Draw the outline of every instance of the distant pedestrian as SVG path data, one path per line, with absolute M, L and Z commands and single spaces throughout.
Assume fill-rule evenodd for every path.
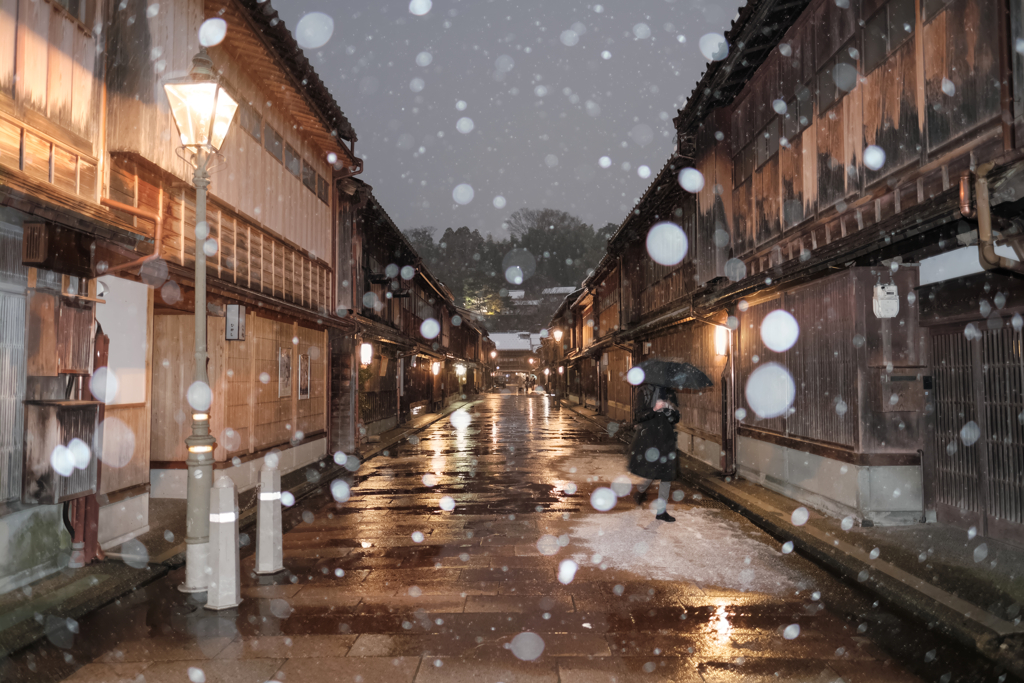
M 635 405 L 635 433 L 630 446 L 629 472 L 646 480 L 639 485 L 634 498 L 639 506 L 646 500 L 649 487 L 655 479 L 660 480 L 658 498 L 655 505 L 657 514 L 656 519 L 672 523 L 676 519 L 667 513 L 667 504 L 671 483 L 676 478 L 677 470 L 675 426 L 679 421 L 678 401 L 674 390 L 643 383 L 637 391 Z

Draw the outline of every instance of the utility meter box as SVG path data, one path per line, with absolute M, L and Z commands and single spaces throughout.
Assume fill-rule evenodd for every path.
M 899 312 L 899 297 L 897 285 L 892 284 L 888 285 L 874 285 L 873 306 L 874 315 L 878 318 L 893 318 L 897 316 Z

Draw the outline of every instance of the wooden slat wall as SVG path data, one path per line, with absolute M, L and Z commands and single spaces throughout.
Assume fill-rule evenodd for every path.
M 256 325 L 256 315 L 249 312 L 246 316 L 247 337 L 245 341 L 224 342 L 224 373 L 220 380 L 220 395 L 223 399 L 224 424 L 221 432 L 217 434 L 218 445 L 224 448 L 225 458 L 238 454 L 251 452 L 253 448 L 252 439 L 254 393 L 253 389 L 254 377 L 254 349 L 256 345 L 255 338 L 247 333 L 250 327 Z
M 847 172 L 844 160 L 845 152 L 844 118 L 846 110 L 842 103 L 837 103 L 822 115 L 816 116 L 817 156 L 817 166 L 816 173 L 818 189 L 817 198 L 819 209 L 829 208 L 846 196 L 846 188 Z
M 137 485 L 149 483 L 150 453 L 150 425 L 149 412 L 146 402 L 135 404 L 111 405 L 105 406 L 103 456 L 100 462 L 100 493 L 106 494 Z M 127 438 L 130 434 L 134 439 Z M 121 424 L 112 421 L 119 420 Z
M 786 419 L 786 428 L 789 435 L 857 448 L 860 407 L 858 392 L 857 349 L 851 341 L 855 335 L 854 316 L 850 309 L 850 302 L 855 294 L 852 277 L 846 275 L 827 278 L 812 285 L 788 293 L 784 296 L 785 308 L 796 318 L 801 331 L 794 345 L 784 356 L 784 363 L 791 373 L 796 387 L 795 413 Z M 848 406 L 843 416 L 835 409 L 840 400 Z M 764 360 L 777 355 L 767 350 L 762 356 Z
M 761 325 L 766 315 L 782 306 L 782 302 L 778 298 L 750 306 L 747 311 L 738 313 L 739 324 L 738 333 L 738 352 L 736 356 L 736 391 L 739 396 L 743 396 L 749 377 L 760 363 L 775 361 L 785 365 L 785 357 L 771 351 L 764 346 L 760 333 Z M 751 410 L 747 409 L 747 414 L 740 423 L 780 433 L 785 433 L 785 420 L 781 417 L 762 420 Z M 747 403 L 743 400 L 738 403 L 748 409 Z
M 58 7 L 38 0 L 1 0 L 0 5 L 0 97 L 12 98 L 20 105 L 47 118 L 62 129 L 71 132 L 78 143 L 76 151 L 92 155 L 98 119 L 95 94 L 98 87 L 95 37 Z M 93 24 L 98 16 L 84 18 L 85 25 Z
M 310 365 L 310 395 L 308 399 L 297 400 L 298 418 L 298 429 L 306 433 L 311 433 L 325 428 L 326 420 L 326 360 L 327 356 L 326 341 L 326 332 L 303 327 L 298 327 L 297 355 L 305 355 L 309 357 Z M 299 376 L 297 363 L 295 389 L 297 394 Z
M 257 317 L 250 333 L 255 343 L 255 406 L 253 428 L 253 447 L 257 450 L 289 441 L 294 425 L 292 418 L 292 396 L 297 390 L 297 359 L 292 341 L 292 325 Z M 292 354 L 292 390 L 285 396 L 279 396 L 279 366 L 278 357 L 279 349 L 284 349 Z
M 632 365 L 632 353 L 620 348 L 613 348 L 608 351 L 608 365 L 606 369 L 606 376 L 608 396 L 608 404 L 606 414 L 610 419 L 623 422 L 632 420 L 632 387 L 626 380 L 626 374 Z
M 678 360 L 691 363 L 704 372 L 715 382 L 715 386 L 698 392 L 677 392 L 680 410 L 680 426 L 694 429 L 706 434 L 721 436 L 721 413 L 722 407 L 720 378 L 726 358 L 715 356 L 714 336 L 715 327 L 698 321 L 681 326 L 672 333 L 651 340 L 650 352 L 646 357 Z
M 268 319 L 249 313 L 246 318 L 247 341 L 225 341 L 223 317 L 208 317 L 209 377 L 213 394 L 211 413 L 211 430 L 218 442 L 213 456 L 217 462 L 272 447 L 287 445 L 297 429 L 309 434 L 325 430 L 326 332 Z M 151 448 L 153 461 L 183 461 L 187 459 L 184 440 L 191 430 L 185 391 L 192 382 L 194 318 L 186 315 L 156 315 L 154 319 L 154 357 Z M 292 355 L 292 386 L 290 395 L 278 396 L 278 348 L 285 348 Z M 298 401 L 298 357 L 300 350 L 311 357 L 311 399 Z
M 20 72 L 16 81 L 16 98 L 27 107 L 45 114 L 47 79 L 49 23 L 54 12 L 47 3 L 33 2 L 29 0 L 20 0 L 18 8 L 17 53 L 16 63 Z
M 190 432 L 186 398 L 186 391 L 191 382 L 194 365 L 194 320 L 191 316 L 171 315 L 155 315 L 153 326 L 152 401 L 151 423 L 150 456 L 152 462 L 173 461 L 186 461 L 187 455 L 184 440 Z
M 974 390 L 973 369 L 974 342 L 967 340 L 961 329 L 947 333 L 932 333 L 935 414 L 933 451 L 936 465 L 936 502 L 968 511 L 979 512 L 983 509 L 980 490 L 979 455 L 980 440 L 966 446 L 958 436 L 965 423 L 978 421 L 978 403 Z
M 752 177 L 747 179 L 732 191 L 732 200 L 734 224 L 733 236 L 734 254 L 742 255 L 754 250 L 754 235 L 755 225 L 753 205 L 754 194 L 753 189 L 754 178 Z
M 779 155 L 777 154 L 754 172 L 754 181 L 756 204 L 755 220 L 756 224 L 756 243 L 760 245 L 780 235 L 781 231 L 781 214 L 779 202 L 780 196 L 779 169 Z
M 1000 3 L 996 0 L 955 0 L 924 25 L 926 115 L 928 148 L 934 149 L 943 145 L 998 115 L 1000 110 L 1000 90 L 993 83 L 999 82 L 998 36 Z M 955 90 L 951 96 L 942 89 L 943 79 L 950 81 Z
M 106 27 L 109 50 L 107 140 L 110 149 L 140 152 L 147 160 L 187 181 L 191 179 L 192 168 L 175 154 L 175 149 L 180 143 L 161 85 L 165 79 L 185 76 L 189 71 L 192 58 L 198 49 L 198 30 L 203 19 L 201 2 L 163 2 L 153 16 L 148 16 L 146 2 L 132 2 L 123 10 L 113 12 L 113 20 Z M 151 59 L 154 50 L 158 51 L 158 60 Z M 158 64 L 164 68 L 157 74 Z
M 0 0 L 0 94 L 10 98 L 14 96 L 15 75 L 17 44 L 16 36 L 17 32 L 17 25 L 16 20 L 19 0 Z
M 920 159 L 921 132 L 918 122 L 918 111 L 916 102 L 917 82 L 917 63 L 916 54 L 918 35 L 914 34 L 908 39 L 878 67 L 864 78 L 862 83 L 864 120 L 863 131 L 863 146 L 875 145 L 884 150 L 886 157 L 885 166 L 875 171 L 865 168 L 864 172 L 867 186 Z
M 695 166 L 704 176 L 704 188 L 694 196 L 695 202 L 693 207 L 695 226 L 691 249 L 696 266 L 698 281 L 704 282 L 724 274 L 724 265 L 729 256 L 732 244 L 732 218 L 731 205 L 732 169 L 727 143 L 716 140 L 716 134 L 724 134 L 723 128 L 729 124 L 726 116 L 711 117 L 701 128 L 698 137 Z

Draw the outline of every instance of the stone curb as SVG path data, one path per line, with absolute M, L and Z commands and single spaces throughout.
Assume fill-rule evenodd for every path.
M 409 428 L 385 441 L 374 444 L 369 449 L 356 453 L 363 462 L 367 461 L 387 449 L 401 442 L 413 434 L 423 430 L 459 409 L 473 405 L 481 400 L 478 393 L 475 398 L 455 402 L 436 413 L 434 418 L 421 424 Z
M 791 511 L 780 510 L 757 500 L 719 480 L 716 475 L 699 471 L 697 463 L 687 456 L 681 456 L 679 471 L 681 479 L 739 513 L 776 538 L 790 542 L 803 554 L 839 576 L 868 590 L 920 621 L 1004 667 L 1018 677 L 1024 678 L 1024 626 L 1012 624 L 885 561 L 870 558 L 863 550 L 814 527 L 794 526 L 790 521 Z M 565 407 L 604 430 L 605 426 L 599 420 L 576 411 L 575 406 L 563 401 Z M 628 441 L 629 432 L 623 431 L 616 435 L 623 441 Z

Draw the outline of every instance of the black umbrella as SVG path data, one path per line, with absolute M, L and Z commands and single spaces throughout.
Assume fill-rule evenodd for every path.
M 667 388 L 684 390 L 696 390 L 713 387 L 715 383 L 702 371 L 690 364 L 656 359 L 651 359 L 642 362 L 636 366 L 644 371 L 644 383 Z

